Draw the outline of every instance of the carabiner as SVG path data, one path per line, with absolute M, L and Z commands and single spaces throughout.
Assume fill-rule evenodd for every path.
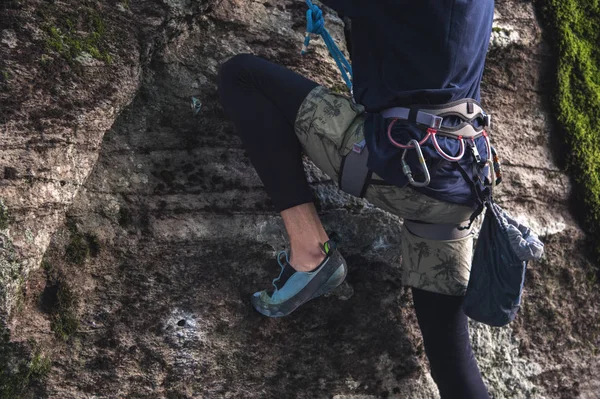
M 410 140 L 408 145 L 401 144 L 395 141 L 392 136 L 392 128 L 400 118 L 394 118 L 388 126 L 387 133 L 388 138 L 391 143 L 395 146 L 402 149 L 411 149 L 416 148 L 410 145 Z M 422 145 L 435 133 L 435 129 L 429 128 L 427 131 L 427 135 L 419 142 L 412 140 L 416 142 L 421 145 Z
M 460 144 L 460 150 L 458 156 L 451 156 L 445 153 L 440 146 L 437 140 L 437 134 L 432 134 L 432 141 L 436 150 L 440 156 L 446 160 L 451 162 L 455 162 L 460 161 L 463 157 L 465 153 L 465 145 L 462 135 L 457 138 Z
M 416 150 L 418 159 L 420 164 L 423 169 L 425 176 L 425 180 L 421 182 L 418 182 L 414 180 L 410 166 L 406 163 L 405 158 L 408 148 L 404 150 L 401 160 L 403 173 L 407 176 L 410 184 L 416 187 L 424 187 L 430 185 L 430 174 L 423 155 L 421 148 L 418 141 L 414 139 L 409 141 L 409 145 L 412 144 L 414 149 Z
M 492 159 L 487 159 L 486 163 L 489 169 L 489 173 L 490 183 L 488 186 L 491 187 L 492 193 L 496 187 L 497 183 L 496 179 L 496 175 L 494 167 L 494 164 Z

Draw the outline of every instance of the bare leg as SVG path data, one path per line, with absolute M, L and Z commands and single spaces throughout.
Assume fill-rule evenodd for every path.
M 288 235 L 290 241 L 291 251 L 290 265 L 297 271 L 305 272 L 313 270 L 322 262 L 325 257 L 323 250 L 323 244 L 329 239 L 320 220 L 315 207 L 313 203 L 305 203 L 285 210 L 280 213 L 283 219 Z

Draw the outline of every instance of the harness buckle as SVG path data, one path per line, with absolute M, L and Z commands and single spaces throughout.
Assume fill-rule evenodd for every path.
M 476 145 L 473 143 L 474 144 L 470 145 L 472 154 L 475 160 L 478 164 L 481 164 L 481 157 Z
M 365 147 L 367 141 L 363 140 L 362 141 L 358 143 L 354 143 L 353 146 L 352 151 L 358 154 L 361 154 Z
M 488 128 L 492 127 L 491 126 L 491 115 L 486 113 L 484 113 L 483 116 L 484 122 L 484 126 Z
M 495 172 L 493 160 L 489 159 L 486 163 L 489 170 L 489 180 L 488 182 L 484 182 L 484 185 L 490 187 L 492 191 L 492 193 L 497 184 L 497 180 Z M 488 177 L 486 175 L 486 181 Z
M 440 128 L 442 124 L 444 118 L 436 115 L 434 115 L 432 119 L 432 121 L 430 125 L 430 128 L 436 129 L 436 130 Z

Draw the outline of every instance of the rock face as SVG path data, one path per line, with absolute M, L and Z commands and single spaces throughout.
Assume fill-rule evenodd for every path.
M 137 30 L 121 23 L 126 17 L 99 5 L 53 4 L 43 1 L 24 2 L 8 1 L 1 6 L 0 70 L 2 74 L 0 85 L 0 130 L 2 134 L 0 198 L 6 222 L 2 227 L 3 252 L 0 259 L 0 320 L 5 320 L 17 300 L 15 294 L 32 269 L 37 268 L 53 234 L 64 220 L 64 215 L 82 184 L 96 163 L 104 134 L 112 125 L 117 115 L 136 93 L 141 77 L 140 53 L 141 49 L 136 39 Z M 72 57 L 86 54 L 83 50 L 70 52 L 69 47 L 81 47 L 95 35 L 99 36 L 93 44 L 95 49 L 105 47 L 111 54 L 111 64 L 101 60 L 91 63 L 81 63 Z M 15 255 L 9 254 L 8 248 L 13 248 Z
M 0 87 L 3 178 L 0 195 L 9 214 L 2 232 L 0 312 L 11 331 L 12 342 L 33 342 L 51 361 L 50 373 L 28 393 L 34 397 L 67 398 L 251 398 L 255 397 L 340 398 L 437 398 L 427 365 L 409 291 L 401 286 L 399 233 L 401 220 L 339 192 L 334 182 L 307 163 L 306 168 L 327 228 L 338 233 L 350 270 L 347 283 L 328 297 L 311 302 L 288 318 L 276 320 L 261 318 L 249 306 L 249 294 L 268 285 L 278 268 L 271 258 L 286 245 L 284 229 L 217 100 L 215 80 L 219 64 L 236 53 L 253 52 L 298 71 L 324 85 L 340 87 L 341 80 L 322 43 L 313 42 L 314 54 L 300 57 L 305 5 L 300 1 L 168 1 L 53 3 L 42 17 L 36 12 L 43 3 L 13 1 L 2 10 L 3 21 L 17 21 L 1 27 L 0 44 L 1 68 L 10 72 Z M 598 391 L 599 297 L 594 269 L 584 257 L 585 239 L 569 211 L 570 184 L 555 155 L 549 100 L 552 88 L 552 56 L 548 53 L 530 1 L 497 1 L 495 27 L 482 88 L 485 107 L 494 114 L 493 140 L 503 156 L 505 179 L 497 196 L 501 205 L 543 234 L 548 246 L 545 261 L 530 265 L 523 308 L 517 321 L 507 328 L 493 329 L 472 323 L 472 339 L 482 371 L 494 398 L 594 398 Z M 52 38 L 76 48 L 71 37 L 86 37 L 84 31 L 113 33 L 74 55 L 51 42 Z M 338 43 L 343 43 L 343 22 L 329 12 L 326 23 Z M 89 13 L 89 18 L 62 28 L 57 36 L 47 24 Z M 189 107 L 192 95 L 203 104 L 197 116 Z M 52 57 L 50 74 L 40 61 Z

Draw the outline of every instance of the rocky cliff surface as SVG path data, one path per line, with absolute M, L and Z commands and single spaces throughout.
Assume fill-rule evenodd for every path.
M 47 360 L 46 374 L 34 369 L 39 380 L 23 390 L 19 359 L 5 360 L 1 382 L 32 397 L 67 398 L 249 398 L 253 397 L 432 398 L 437 395 L 427 367 L 409 292 L 400 286 L 399 219 L 339 192 L 334 182 L 307 163 L 307 170 L 327 229 L 338 232 L 350 269 L 348 280 L 336 293 L 310 304 L 282 321 L 262 318 L 250 309 L 248 296 L 267 285 L 278 268 L 271 257 L 285 245 L 284 229 L 217 100 L 215 80 L 219 63 L 239 52 L 252 52 L 289 67 L 328 86 L 341 87 L 341 80 L 322 43 L 314 42 L 312 55 L 300 57 L 305 5 L 300 1 L 86 1 L 10 1 L 0 6 L 0 86 L 1 178 L 0 316 L 11 337 L 3 352 Z M 530 1 L 496 1 L 496 19 L 482 90 L 484 106 L 494 115 L 493 140 L 502 151 L 505 179 L 497 198 L 504 207 L 542 234 L 548 249 L 544 261 L 530 265 L 523 309 L 513 325 L 498 330 L 472 323 L 473 342 L 483 374 L 494 398 L 595 398 L 600 389 L 598 285 L 594 268 L 585 258 L 585 238 L 570 213 L 570 182 L 560 165 L 560 138 L 554 133 L 548 100 L 552 88 L 553 56 L 549 53 Z M 326 22 L 337 42 L 343 43 L 343 22 L 330 12 Z M 196 117 L 190 107 L 191 95 L 203 104 Z

